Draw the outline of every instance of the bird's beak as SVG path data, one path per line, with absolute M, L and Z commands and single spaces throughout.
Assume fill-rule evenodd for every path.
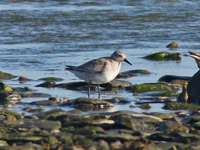
M 131 65 L 133 65 L 126 59 L 124 59 L 125 62 Z

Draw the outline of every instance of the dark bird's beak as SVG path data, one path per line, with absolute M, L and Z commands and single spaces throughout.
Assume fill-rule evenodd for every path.
M 133 65 L 126 59 L 123 60 L 130 65 Z

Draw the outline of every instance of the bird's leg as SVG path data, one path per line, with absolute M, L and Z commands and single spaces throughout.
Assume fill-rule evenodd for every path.
M 88 84 L 88 98 L 90 98 L 90 90 L 91 80 Z
M 97 85 L 98 89 L 98 93 L 99 93 L 98 99 L 100 99 L 101 95 L 101 92 L 100 85 Z

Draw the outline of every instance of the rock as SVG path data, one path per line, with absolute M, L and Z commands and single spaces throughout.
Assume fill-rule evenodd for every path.
M 178 48 L 180 46 L 175 42 L 173 42 L 169 44 L 165 47 L 170 48 Z
M 162 122 L 162 119 L 158 118 L 154 116 L 147 115 L 141 114 L 137 114 L 123 115 L 124 114 L 120 115 L 116 118 L 115 123 L 116 127 L 121 128 L 131 129 L 135 131 L 143 131 L 150 132 L 155 131 L 157 126 Z
M 8 103 L 16 103 L 20 101 L 21 99 L 21 95 L 16 93 L 14 93 L 12 94 L 7 96 L 6 99 Z
M 112 103 L 123 104 L 125 104 L 129 103 L 131 102 L 126 99 L 127 98 L 120 97 L 114 97 L 110 99 L 106 99 L 104 100 Z
M 0 79 L 3 80 L 8 80 L 16 78 L 17 77 L 8 73 L 0 72 Z
M 11 87 L 1 82 L 0 83 L 0 91 L 12 92 L 13 90 Z
M 48 77 L 44 78 L 40 78 L 39 80 L 42 80 L 46 82 L 50 82 L 63 81 L 63 79 L 62 78 L 52 77 Z
M 26 92 L 20 92 L 20 94 L 22 98 L 29 97 L 51 97 L 51 95 L 49 94 L 44 93 L 40 93 Z
M 30 81 L 33 80 L 25 77 L 24 77 L 21 76 L 17 79 L 20 81 Z
M 63 111 L 64 110 L 58 109 L 52 109 L 52 110 L 37 114 L 37 116 L 41 119 L 46 119 L 55 118 L 59 116 L 70 114 L 71 114 L 71 113 Z
M 190 81 L 189 80 L 187 88 L 188 98 L 188 102 L 198 104 L 200 105 L 200 79 L 199 81 L 200 75 L 200 69 L 198 72 L 194 74 Z
M 181 54 L 179 53 L 172 53 L 174 54 L 167 52 L 156 52 L 158 53 L 151 54 L 144 57 L 145 59 L 157 61 L 162 61 L 177 60 L 175 61 L 180 60 L 181 60 Z
M 88 83 L 84 82 L 70 82 L 68 83 L 64 83 L 55 85 L 54 87 L 64 88 L 70 90 L 88 90 L 87 85 L 88 87 Z
M 147 103 L 144 103 L 140 105 L 140 108 L 143 109 L 151 109 L 151 105 Z
M 130 87 L 133 85 L 129 82 L 128 82 L 120 80 L 113 80 L 108 83 L 100 85 L 102 86 L 100 87 L 103 87 L 107 90 L 111 90 L 113 88 L 125 88 Z
M 158 126 L 158 128 L 159 130 L 165 132 L 174 132 L 175 131 L 180 132 L 189 133 L 189 128 L 185 126 L 183 126 L 180 122 L 168 120 L 163 122 Z
M 57 87 L 64 88 L 71 90 L 76 90 L 81 91 L 79 90 L 87 91 L 88 89 L 88 83 L 84 82 L 69 82 L 71 83 L 58 84 L 53 87 Z M 100 88 L 104 88 L 104 90 L 110 91 L 114 88 L 123 88 L 132 86 L 133 85 L 129 82 L 118 80 L 114 80 L 108 83 L 99 85 L 102 87 Z M 96 86 L 94 85 L 92 85 L 91 88 L 91 90 L 95 90 Z
M 35 101 L 28 104 L 32 105 L 43 106 L 55 106 L 59 104 L 55 101 L 47 100 L 39 100 L 41 101 Z
M 90 108 L 95 109 L 100 109 L 113 107 L 114 105 L 113 103 L 103 100 L 96 99 L 84 98 L 78 98 L 76 99 L 75 99 L 74 103 L 74 107 L 80 109 L 92 109 Z
M 51 133 L 57 132 L 61 127 L 61 123 L 58 121 L 42 120 L 29 120 L 27 123 L 25 120 L 24 124 L 16 126 L 15 125 L 15 129 L 23 131 L 29 131 L 35 129 L 33 128 L 38 128 L 42 130 L 45 130 Z
M 146 70 L 132 70 L 128 71 L 119 73 L 117 77 L 115 78 L 127 78 L 139 75 L 146 75 L 150 74 L 150 72 Z
M 184 102 L 169 102 L 168 104 L 167 102 L 163 108 L 169 110 L 200 110 L 200 106 L 186 103 Z
M 37 87 L 42 87 L 51 88 L 55 86 L 57 84 L 53 81 L 48 81 L 41 84 L 35 86 Z
M 173 89 L 169 86 L 167 84 L 159 83 L 146 83 L 142 84 L 136 85 L 133 87 L 133 92 L 136 93 L 141 93 L 153 91 L 172 91 Z
M 159 79 L 160 83 L 161 81 L 168 82 L 173 82 L 175 80 L 183 80 L 183 82 L 187 82 L 192 78 L 188 76 L 181 76 L 169 75 L 165 75 L 163 76 Z
M 158 141 L 166 141 L 170 142 L 169 141 L 184 143 L 186 144 L 187 143 L 196 142 L 194 141 L 198 142 L 200 141 L 200 137 L 197 135 L 188 133 L 178 132 L 171 132 L 169 133 L 156 133 L 149 136 L 148 139 Z
M 13 116 L 17 118 L 18 119 L 20 119 L 24 117 L 22 114 L 8 110 L 4 108 L 2 108 L 1 110 L 0 108 L 0 113 L 4 114 L 8 114 Z
M 41 112 L 45 112 L 45 109 L 39 108 L 35 109 L 29 108 L 31 107 L 27 107 L 22 110 L 24 110 L 28 112 L 36 113 Z

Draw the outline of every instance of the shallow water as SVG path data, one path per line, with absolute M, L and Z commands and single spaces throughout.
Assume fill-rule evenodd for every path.
M 49 93 L 53 96 L 60 97 L 67 97 L 68 99 L 87 96 L 87 92 L 81 92 L 66 90 L 58 88 L 53 89 L 39 88 L 34 86 L 43 82 L 37 79 L 52 76 L 66 79 L 62 82 L 80 81 L 74 75 L 64 70 L 65 65 L 78 65 L 97 57 L 108 56 L 115 50 L 120 50 L 126 53 L 128 59 L 133 65 L 132 67 L 125 63 L 122 64 L 122 71 L 137 69 L 145 69 L 153 73 L 148 76 L 140 76 L 129 78 L 124 80 L 135 84 L 151 82 L 157 82 L 160 77 L 167 74 L 172 75 L 192 76 L 198 69 L 193 59 L 185 55 L 190 51 L 198 51 L 200 46 L 200 25 L 200 14 L 200 1 L 190 0 L 154 0 L 150 1 L 146 0 L 100 1 L 89 0 L 91 1 L 75 0 L 71 1 L 59 0 L 2 0 L 0 3 L 0 71 L 10 73 L 19 76 L 25 76 L 34 80 L 23 84 L 18 82 L 17 78 L 13 80 L 2 81 L 11 86 L 29 87 L 40 92 Z M 181 62 L 173 61 L 161 62 L 144 60 L 142 57 L 158 51 L 180 52 L 182 56 Z M 103 93 L 102 98 L 110 98 L 115 96 L 126 97 L 133 104 L 139 100 L 138 96 L 133 96 L 133 94 L 124 91 L 120 91 L 116 94 L 112 92 Z M 162 109 L 163 104 L 152 104 L 152 109 L 148 111 L 170 112 Z M 173 50 L 166 48 L 166 45 L 174 41 L 179 44 L 180 48 Z M 130 109 L 129 105 L 117 105 L 109 111 Z M 43 99 L 45 98 L 24 98 L 21 102 L 30 102 Z M 17 110 L 21 110 L 21 106 L 15 106 L 11 109 Z M 134 107 L 133 111 L 141 112 L 145 111 Z M 98 97 L 96 91 L 91 97 Z M 73 108 L 65 107 L 65 111 Z M 51 50 L 51 54 L 46 52 Z

